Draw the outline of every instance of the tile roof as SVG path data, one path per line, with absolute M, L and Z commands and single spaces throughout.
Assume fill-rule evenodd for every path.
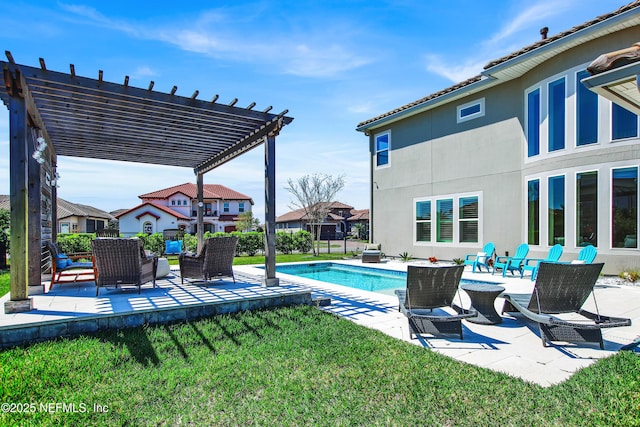
M 592 20 L 586 22 L 558 34 L 539 41 L 498 59 L 491 61 L 484 66 L 484 71 L 489 69 L 556 41 L 564 38 L 579 31 L 599 23 L 605 20 L 640 6 L 640 0 L 637 0 L 619 8 L 615 11 L 601 15 Z M 483 75 L 479 74 L 464 81 L 415 101 L 402 106 L 362 122 L 357 125 L 358 130 L 362 127 L 382 119 L 412 108 L 419 105 L 475 83 L 483 79 Z
M 203 198 L 208 199 L 237 200 L 249 200 L 252 205 L 254 204 L 252 198 L 220 184 L 203 184 Z M 182 184 L 148 193 L 139 196 L 139 198 L 143 200 L 148 199 L 166 199 L 177 193 L 183 194 L 193 199 L 197 198 L 197 187 L 195 183 L 185 183 Z
M 57 219 L 61 219 L 73 216 L 84 217 L 101 218 L 109 220 L 113 220 L 114 216 L 107 212 L 91 206 L 87 205 L 73 203 L 63 199 L 59 198 L 57 200 Z M 10 195 L 0 195 L 0 208 L 10 210 Z
M 276 222 L 286 222 L 304 220 L 308 219 L 303 208 L 301 208 L 286 213 L 276 218 Z M 330 207 L 333 210 L 339 209 L 348 210 L 350 213 L 353 209 L 353 206 L 347 205 L 340 202 L 331 202 Z
M 369 220 L 369 209 L 355 210 L 355 209 L 351 211 L 351 217 L 347 218 L 347 221 L 360 221 Z
M 145 206 L 152 206 L 166 213 L 175 217 L 180 220 L 190 220 L 190 218 L 166 206 L 162 205 L 147 201 L 133 208 L 124 211 L 117 214 L 115 218 L 120 218 L 124 215 L 137 210 Z

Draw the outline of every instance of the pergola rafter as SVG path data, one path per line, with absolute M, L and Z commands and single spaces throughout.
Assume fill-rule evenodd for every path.
M 265 143 L 265 195 L 267 235 L 265 283 L 275 284 L 275 237 L 275 203 L 274 197 L 275 169 L 275 137 L 283 127 L 292 121 L 286 110 L 278 114 L 271 114 L 271 105 L 262 111 L 255 110 L 255 102 L 245 108 L 237 107 L 237 97 L 227 104 L 218 103 L 219 96 L 215 95 L 211 101 L 198 100 L 198 89 L 189 97 L 176 95 L 176 86 L 168 93 L 153 91 L 154 81 L 146 88 L 131 87 L 127 75 L 122 84 L 103 81 L 103 71 L 99 71 L 97 80 L 76 75 L 73 63 L 69 74 L 48 70 L 42 57 L 39 68 L 17 64 L 7 50 L 8 62 L 0 61 L 3 71 L 5 90 L 0 92 L 0 97 L 10 111 L 11 157 L 12 248 L 15 227 L 16 248 L 24 246 L 28 274 L 22 271 L 14 277 L 14 270 L 19 270 L 22 263 L 18 252 L 12 254 L 12 271 L 11 294 L 21 300 L 27 298 L 27 285 L 35 280 L 36 260 L 39 266 L 39 250 L 27 249 L 20 231 L 32 230 L 40 212 L 39 202 L 32 196 L 27 200 L 27 186 L 41 186 L 35 170 L 40 167 L 30 157 L 36 135 L 45 138 L 54 169 L 57 155 L 75 157 L 143 163 L 192 168 L 201 187 L 203 174 Z M 202 216 L 199 208 L 198 231 L 200 244 L 202 240 Z M 27 183 L 17 177 L 24 172 Z

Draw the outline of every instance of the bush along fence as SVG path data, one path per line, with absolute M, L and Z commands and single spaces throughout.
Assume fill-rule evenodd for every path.
M 230 233 L 218 232 L 205 232 L 204 238 L 224 236 L 238 236 L 239 240 L 236 250 L 236 256 L 244 255 L 251 256 L 264 253 L 264 232 L 234 232 Z M 282 232 L 276 232 L 276 251 L 285 254 L 290 254 L 294 252 L 303 253 L 310 253 L 312 246 L 312 234 L 306 231 L 299 231 L 294 233 Z M 58 234 L 57 239 L 61 252 L 68 253 L 91 252 L 91 242 L 96 236 L 92 233 L 74 233 L 72 234 Z M 144 249 L 160 255 L 164 255 L 165 241 L 162 233 L 146 234 L 140 233 L 135 236 L 142 240 Z M 183 238 L 183 251 L 195 252 L 197 248 L 197 236 L 186 233 Z

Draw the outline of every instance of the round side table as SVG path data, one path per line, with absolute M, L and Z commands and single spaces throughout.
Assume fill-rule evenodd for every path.
M 473 284 L 463 284 L 459 286 L 467 293 L 471 300 L 472 308 L 478 312 L 478 316 L 474 318 L 467 318 L 466 320 L 473 323 L 482 324 L 496 324 L 502 322 L 502 318 L 497 312 L 494 305 L 496 297 L 502 293 L 505 289 L 504 287 L 497 285 Z

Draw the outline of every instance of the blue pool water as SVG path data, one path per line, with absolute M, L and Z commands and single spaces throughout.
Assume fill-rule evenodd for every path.
M 373 292 L 390 293 L 396 289 L 404 289 L 406 286 L 406 272 L 353 265 L 347 265 L 329 262 L 313 263 L 289 265 L 276 265 L 276 271 L 278 272 L 321 281 Z M 461 283 L 481 283 L 481 282 L 462 279 Z

